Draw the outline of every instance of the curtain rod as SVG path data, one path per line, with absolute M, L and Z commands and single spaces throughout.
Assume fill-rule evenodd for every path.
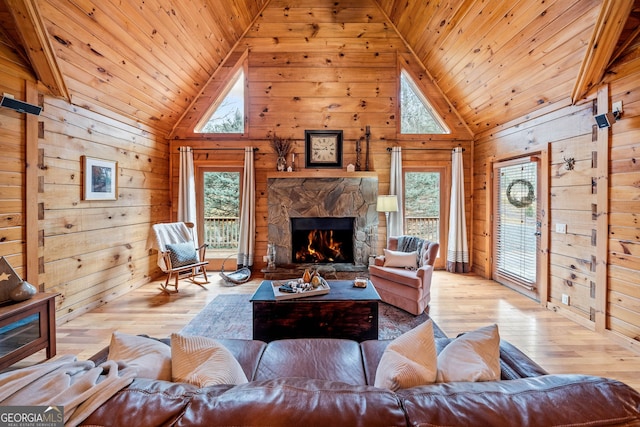
M 244 151 L 245 149 L 244 147 L 240 148 L 220 147 L 218 148 L 192 148 L 192 151 L 212 151 L 216 150 L 229 151 L 233 151 L 237 150 L 240 151 Z M 253 147 L 253 151 L 255 152 L 259 151 L 259 147 Z M 176 148 L 179 152 L 180 148 L 180 147 Z
M 448 148 L 430 148 L 427 147 L 423 148 L 402 148 L 402 151 L 416 151 L 420 150 L 437 151 L 452 151 L 456 149 L 454 148 L 452 149 Z M 386 151 L 391 152 L 393 149 L 393 147 L 387 147 Z M 462 149 L 463 153 L 465 150 L 463 147 Z M 460 147 L 455 147 L 458 148 L 462 148 Z

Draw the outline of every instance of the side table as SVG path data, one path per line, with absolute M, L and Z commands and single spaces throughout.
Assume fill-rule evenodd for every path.
M 56 348 L 55 298 L 60 293 L 37 293 L 31 298 L 25 301 L 0 306 L 0 369 L 4 369 L 42 349 L 46 349 L 47 359 L 56 355 Z

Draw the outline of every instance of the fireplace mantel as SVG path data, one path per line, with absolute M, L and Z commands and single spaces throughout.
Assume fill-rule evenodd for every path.
M 267 173 L 267 179 L 278 179 L 305 178 L 303 179 L 312 178 L 377 178 L 378 176 L 376 172 L 372 171 L 363 171 L 347 172 L 346 170 L 328 169 L 306 169 L 289 172 L 273 172 Z

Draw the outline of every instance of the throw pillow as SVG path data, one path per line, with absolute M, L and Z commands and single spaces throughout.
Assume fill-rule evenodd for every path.
M 199 387 L 204 387 L 219 384 L 240 384 L 249 382 L 240 364 L 226 347 L 214 339 L 198 336 L 185 336 L 174 333 L 171 337 L 172 363 L 172 373 L 174 381 L 191 383 Z
M 116 331 L 112 333 L 107 360 L 122 361 L 128 365 L 137 369 L 137 376 L 141 378 L 145 378 L 171 381 L 171 348 L 167 345 L 161 342 L 151 338 L 121 333 Z
M 395 251 L 384 249 L 384 254 L 385 258 L 384 267 L 395 267 L 410 268 L 414 269 L 417 268 L 417 251 L 409 252 L 405 252 Z
M 198 254 L 192 242 L 184 242 L 186 243 L 168 244 L 167 243 L 166 248 L 169 253 L 170 258 L 172 267 L 175 268 L 193 264 L 199 262 Z
M 466 381 L 470 382 L 481 381 L 492 381 L 499 380 L 501 375 L 500 364 L 500 340 L 498 326 L 494 324 L 464 334 L 449 343 L 440 353 L 437 360 L 438 368 L 437 382 L 447 382 Z
M 432 320 L 430 319 L 420 325 L 396 338 L 386 348 L 377 367 L 374 385 L 377 387 L 386 388 L 394 391 L 435 382 L 437 373 L 437 359 Z

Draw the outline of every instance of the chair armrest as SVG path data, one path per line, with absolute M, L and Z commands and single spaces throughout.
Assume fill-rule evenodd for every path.
M 422 278 L 422 279 L 424 283 L 425 278 L 431 278 L 433 271 L 433 266 L 429 265 L 424 265 L 416 270 L 416 276 Z
M 379 255 L 375 257 L 374 261 L 374 265 L 379 266 L 384 266 L 385 258 L 385 256 L 383 255 Z
M 204 262 L 206 257 L 206 250 L 208 246 L 208 244 L 206 243 L 204 243 L 197 248 L 198 255 L 201 262 Z

